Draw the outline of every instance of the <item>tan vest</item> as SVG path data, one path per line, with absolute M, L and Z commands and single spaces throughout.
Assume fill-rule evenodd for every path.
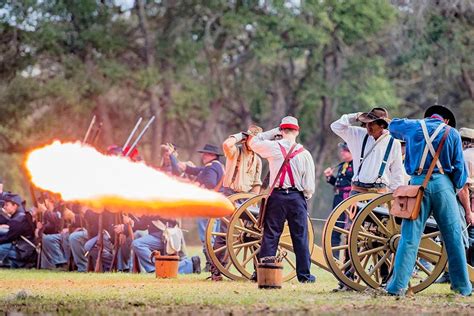
M 226 156 L 225 170 L 224 177 L 223 186 L 231 189 L 237 192 L 248 192 L 255 186 L 262 185 L 261 177 L 262 167 L 262 162 L 259 156 L 252 152 L 245 150 L 240 146 L 238 146 L 235 155 L 231 157 Z

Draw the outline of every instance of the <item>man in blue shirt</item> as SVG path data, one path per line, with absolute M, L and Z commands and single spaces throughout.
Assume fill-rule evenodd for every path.
M 417 252 L 426 221 L 432 213 L 440 229 L 448 256 L 449 267 L 451 274 L 452 289 L 462 295 L 469 296 L 472 292 L 472 288 L 467 271 L 466 256 L 463 245 L 461 224 L 459 218 L 455 189 L 461 189 L 467 181 L 467 172 L 464 161 L 460 134 L 455 130 L 456 122 L 453 113 L 444 106 L 436 105 L 426 109 L 424 117 L 428 133 L 432 139 L 436 129 L 438 133 L 432 141 L 433 146 L 436 151 L 443 136 L 447 124 L 453 127 L 450 131 L 440 154 L 439 161 L 426 188 L 419 216 L 414 220 L 403 219 L 400 240 L 396 254 L 393 276 L 387 286 L 387 293 L 394 295 L 404 295 L 412 272 L 415 265 Z M 433 155 L 423 154 L 426 143 L 422 127 L 421 120 L 405 119 L 394 119 L 389 126 L 389 130 L 392 136 L 406 142 L 406 150 L 405 167 L 407 172 L 411 177 L 410 183 L 414 185 L 421 185 L 432 161 Z
M 224 167 L 218 158 L 222 155 L 216 145 L 206 144 L 202 149 L 197 151 L 201 154 L 201 161 L 203 165 L 202 167 L 192 167 L 183 162 L 178 163 L 180 169 L 184 171 L 186 175 L 196 176 L 196 181 L 200 186 L 210 190 L 219 191 L 221 190 L 224 173 Z M 211 266 L 211 263 L 205 247 L 205 235 L 208 219 L 204 218 L 200 218 L 198 221 L 198 230 L 200 239 L 203 246 L 203 251 L 206 257 L 207 262 L 206 265 L 206 272 L 210 270 Z M 220 222 L 218 222 L 215 227 L 214 231 L 218 231 Z
M 21 210 L 23 202 L 20 196 L 13 194 L 6 194 L 4 197 L 4 211 L 11 217 L 8 223 L 9 229 L 7 233 L 0 237 L 0 266 L 4 266 L 14 268 L 18 268 L 23 267 L 29 263 L 34 262 L 35 258 L 34 256 L 36 251 L 32 242 L 34 241 L 34 233 L 32 221 L 25 212 Z

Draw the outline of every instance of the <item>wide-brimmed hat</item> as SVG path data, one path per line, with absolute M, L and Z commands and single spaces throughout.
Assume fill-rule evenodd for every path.
M 435 114 L 441 115 L 440 116 L 444 119 L 448 119 L 449 120 L 448 125 L 449 125 L 455 128 L 456 126 L 456 120 L 454 115 L 453 112 L 446 107 L 442 105 L 433 105 L 426 110 L 424 116 L 425 118 L 430 117 Z
M 300 128 L 298 122 L 298 121 L 295 117 L 291 116 L 287 116 L 282 119 L 279 127 L 282 129 L 288 129 L 299 130 Z
M 463 127 L 464 128 L 460 128 L 459 131 L 461 138 L 469 139 L 474 140 L 474 129 Z
M 358 116 L 357 120 L 363 123 L 379 122 L 383 122 L 387 127 L 390 122 L 388 111 L 384 108 L 379 107 L 375 107 L 369 112 L 362 113 L 362 114 Z
M 224 155 L 223 154 L 219 152 L 219 150 L 217 146 L 209 144 L 206 144 L 203 148 L 203 149 L 197 151 L 200 153 L 207 153 L 214 154 L 220 156 Z

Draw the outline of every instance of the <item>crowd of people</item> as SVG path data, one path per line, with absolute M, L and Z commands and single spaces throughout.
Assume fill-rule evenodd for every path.
M 463 232 L 474 234 L 474 229 L 462 229 L 466 225 L 474 224 L 472 197 L 474 186 L 474 130 L 465 128 L 458 132 L 454 115 L 448 108 L 436 105 L 428 109 L 423 120 L 390 119 L 385 108 L 373 108 L 370 112 L 346 114 L 330 125 L 332 131 L 345 141 L 339 144 L 341 163 L 324 171 L 327 181 L 335 187 L 334 207 L 349 196 L 366 192 L 388 193 L 409 182 L 416 184 L 422 182 L 446 129 L 447 139 L 426 190 L 420 216 L 414 220 L 403 220 L 401 237 L 396 256 L 393 274 L 387 284 L 387 294 L 403 295 L 414 267 L 418 245 L 427 219 L 432 214 L 439 226 L 448 254 L 452 288 L 463 295 L 470 295 L 472 288 L 467 272 L 467 262 L 474 264 L 473 244 L 463 244 Z M 98 213 L 82 205 L 63 201 L 55 194 L 32 189 L 35 205 L 28 209 L 19 195 L 3 191 L 2 184 L 0 224 L 0 266 L 13 268 L 34 267 L 45 269 L 65 269 L 81 271 L 154 271 L 153 251 L 169 252 L 170 239 L 181 236 L 171 247 L 180 257 L 179 274 L 201 273 L 200 256 L 186 256 L 179 220 L 152 216 L 135 217 L 131 214 Z M 162 158 L 160 170 L 174 177 L 184 177 L 207 189 L 217 191 L 227 196 L 242 192 L 263 193 L 262 158 L 268 161 L 269 175 L 266 192 L 270 193 L 265 205 L 265 212 L 260 213 L 263 230 L 261 248 L 258 256 L 261 261 L 274 259 L 285 222 L 288 222 L 296 260 L 297 280 L 303 283 L 316 282 L 310 271 L 311 264 L 308 241 L 307 202 L 315 191 L 315 169 L 311 153 L 296 141 L 301 128 L 296 117 L 286 116 L 278 127 L 264 132 L 259 126 L 251 125 L 245 131 L 231 135 L 219 146 L 207 144 L 199 151 L 201 158 L 200 166 L 179 160 L 177 147 L 169 142 L 161 146 Z M 206 267 L 214 281 L 223 280 L 220 272 L 209 259 L 205 246 L 205 231 L 208 219 L 198 219 L 198 229 L 206 260 Z M 343 214 L 336 224 L 342 227 L 350 225 L 352 220 Z M 122 155 L 124 150 L 116 145 L 108 148 L 109 155 Z M 219 234 L 214 241 L 214 247 L 222 247 L 226 241 Z M 135 161 L 142 160 L 135 149 L 128 157 Z M 215 229 L 224 232 L 228 230 L 222 220 Z M 333 243 L 340 243 L 340 235 L 334 232 Z M 222 253 L 218 259 L 225 265 L 226 258 Z M 460 216 L 458 204 L 462 207 L 465 216 Z

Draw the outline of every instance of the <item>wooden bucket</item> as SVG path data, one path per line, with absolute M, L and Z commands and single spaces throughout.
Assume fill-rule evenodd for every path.
M 281 289 L 282 285 L 283 265 L 281 262 L 277 262 L 273 263 L 258 263 L 257 268 L 257 273 L 258 289 Z
M 178 274 L 179 256 L 175 255 L 169 256 L 162 256 L 159 251 L 153 252 L 155 263 L 155 273 L 157 278 L 176 278 Z

